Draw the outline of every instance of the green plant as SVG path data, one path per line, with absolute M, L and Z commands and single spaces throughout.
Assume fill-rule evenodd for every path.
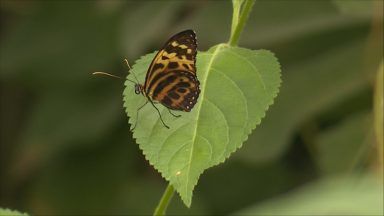
M 6 208 L 0 208 L 0 216 L 10 216 L 8 215 L 17 216 L 28 216 L 28 214 L 26 213 L 22 213 L 18 211 L 9 209 L 8 208 L 4 209 Z
M 190 28 L 198 33 L 199 50 L 206 51 L 214 44 L 228 41 L 231 32 L 232 6 L 229 1 L 32 1 L 2 0 L 0 4 L 2 31 L 0 38 L 0 162 L 0 204 L 4 207 L 35 215 L 151 215 L 168 183 L 145 159 L 132 136 L 122 103 L 123 81 L 89 76 L 91 72 L 101 70 L 125 77 L 126 68 L 121 59 L 135 60 L 159 47 L 164 39 L 180 30 Z M 252 50 L 269 49 L 277 56 L 282 67 L 283 84 L 279 89 L 279 93 L 262 121 L 237 151 L 226 162 L 208 169 L 200 178 L 193 192 L 193 204 L 187 209 L 178 194 L 164 193 L 174 196 L 167 209 L 168 215 L 310 215 L 327 213 L 333 215 L 383 215 L 383 127 L 383 69 L 378 69 L 383 59 L 383 0 L 269 1 L 256 1 L 245 26 L 238 45 Z M 146 121 L 140 118 L 138 124 Z
M 126 87 L 124 94 L 124 102 L 131 126 L 137 124 L 133 135 L 143 152 L 146 158 L 161 174 L 170 183 L 167 188 L 154 214 L 159 215 L 165 214 L 166 208 L 175 190 L 178 192 L 185 205 L 190 207 L 192 199 L 192 192 L 198 181 L 199 177 L 206 169 L 221 163 L 241 146 L 253 129 L 258 125 L 276 96 L 281 82 L 280 75 L 280 65 L 272 53 L 266 50 L 251 50 L 237 46 L 239 38 L 255 0 L 233 0 L 233 14 L 231 36 L 228 43 L 224 43 L 213 46 L 207 52 L 199 52 L 197 56 L 197 72 L 201 85 L 201 91 L 198 103 L 190 113 L 180 113 L 182 118 L 173 118 L 163 106 L 158 106 L 165 121 L 171 129 L 164 128 L 152 106 L 147 106 L 140 110 L 140 117 L 136 119 L 137 108 L 147 99 L 135 95 L 133 85 L 129 82 L 125 83 Z M 146 69 L 156 53 L 151 53 L 140 58 L 133 66 L 129 79 L 134 79 L 133 74 L 137 75 L 139 80 L 144 80 Z

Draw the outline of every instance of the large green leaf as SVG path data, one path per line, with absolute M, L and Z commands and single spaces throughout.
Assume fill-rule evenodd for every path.
M 136 119 L 137 108 L 147 101 L 145 97 L 135 95 L 133 87 L 131 82 L 126 82 L 127 87 L 124 92 L 124 98 L 126 110 L 130 118 L 129 122 L 133 125 L 138 121 L 133 135 L 148 160 L 175 188 L 186 205 L 190 207 L 193 190 L 201 173 L 206 169 L 222 162 L 243 143 L 251 132 L 261 120 L 277 93 L 280 83 L 280 68 L 277 60 L 271 52 L 263 50 L 255 51 L 237 47 L 230 47 L 224 44 L 220 44 L 210 49 L 206 52 L 199 52 L 197 59 L 197 72 L 201 85 L 201 91 L 198 102 L 190 113 L 179 112 L 183 117 L 176 118 L 169 114 L 165 107 L 157 105 L 165 122 L 169 125 L 170 129 L 165 128 L 162 124 L 155 109 L 150 105 L 145 106 L 139 113 L 140 118 Z M 131 71 L 138 76 L 139 80 L 143 80 L 150 62 L 155 54 L 149 54 L 138 60 Z M 129 75 L 128 79 L 134 79 L 133 75 Z

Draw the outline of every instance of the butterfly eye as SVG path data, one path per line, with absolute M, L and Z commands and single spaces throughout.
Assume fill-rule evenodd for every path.
M 135 94 L 140 94 L 141 92 L 140 87 L 137 83 L 135 86 Z

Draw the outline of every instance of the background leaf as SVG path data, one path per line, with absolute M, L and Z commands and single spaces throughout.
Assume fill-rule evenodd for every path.
M 372 176 L 364 178 L 356 176 L 353 178 L 328 178 L 303 187 L 295 191 L 290 193 L 279 199 L 268 201 L 257 206 L 252 207 L 236 213 L 233 215 L 352 215 L 383 215 L 383 186 L 378 182 L 376 178 Z
M 19 212 L 19 211 L 7 209 L 0 208 L 0 216 L 7 216 L 11 215 L 14 216 L 28 216 L 28 214 Z
M 250 133 L 260 122 L 269 106 L 273 103 L 273 99 L 276 95 L 281 81 L 279 64 L 273 54 L 264 50 L 256 51 L 220 44 L 205 52 L 199 52 L 197 59 L 197 72 L 201 85 L 201 91 L 198 102 L 191 113 L 181 113 L 182 117 L 176 119 L 168 114 L 168 110 L 161 106 L 160 110 L 164 119 L 171 129 L 165 128 L 159 120 L 157 113 L 150 105 L 140 110 L 139 119 L 136 119 L 137 108 L 147 99 L 135 95 L 131 83 L 127 81 L 124 94 L 125 106 L 130 117 L 130 122 L 133 126 L 137 120 L 137 126 L 134 131 L 134 136 L 147 159 L 175 188 L 187 206 L 191 205 L 192 192 L 201 173 L 206 169 L 222 162 L 244 142 Z M 143 80 L 147 69 L 154 55 L 143 56 L 133 67 L 132 73 L 137 74 L 140 80 Z M 129 75 L 129 79 L 134 79 L 133 75 Z
M 338 125 L 326 131 L 319 136 L 315 147 L 318 154 L 317 160 L 320 171 L 326 174 L 338 174 L 351 172 L 354 167 L 361 167 L 367 163 L 368 154 L 373 146 L 372 127 L 371 123 L 373 117 L 366 113 L 360 113 L 345 120 Z
M 250 136 L 249 142 L 255 143 L 252 145 L 247 145 L 244 149 L 240 150 L 241 158 L 254 163 L 269 161 L 274 159 L 284 153 L 290 144 L 289 141 L 295 133 L 298 127 L 304 124 L 311 116 L 318 115 L 326 110 L 329 106 L 336 106 L 346 98 L 352 97 L 367 88 L 367 74 L 362 73 L 363 61 L 358 61 L 350 62 L 350 59 L 360 59 L 364 48 L 362 42 L 351 41 L 350 43 L 336 47 L 325 53 L 319 53 L 318 56 L 301 62 L 294 65 L 287 65 L 286 70 L 288 74 L 284 80 L 287 85 L 282 85 L 281 95 L 277 98 L 275 106 L 271 107 L 271 115 L 268 115 L 263 123 L 258 130 Z M 279 136 L 275 135 L 278 130 Z M 293 98 L 295 102 L 292 103 Z

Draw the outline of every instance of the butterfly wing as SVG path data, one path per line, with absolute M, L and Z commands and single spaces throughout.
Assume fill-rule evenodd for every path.
M 194 30 L 186 30 L 175 35 L 169 39 L 161 50 L 156 55 L 148 69 L 144 86 L 144 90 L 147 96 L 154 100 L 158 101 L 170 109 L 186 111 L 190 111 L 196 103 L 200 92 L 199 87 L 199 82 L 196 76 L 196 67 L 195 65 L 197 49 L 196 36 Z

